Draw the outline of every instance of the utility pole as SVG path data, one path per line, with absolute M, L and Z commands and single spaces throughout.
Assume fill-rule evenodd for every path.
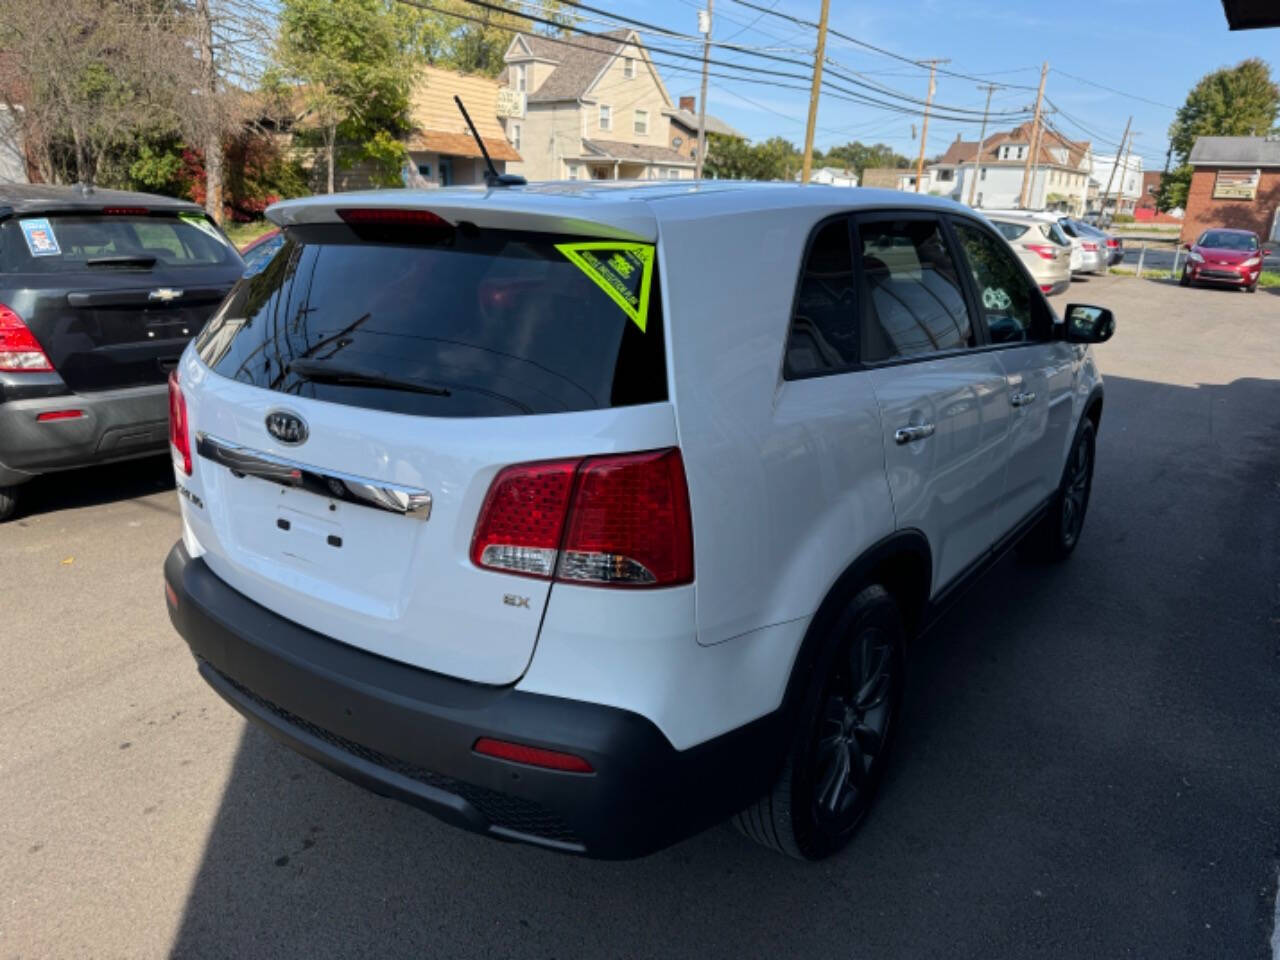
M 1102 200 L 1100 212 L 1100 218 L 1105 217 L 1107 204 L 1120 160 L 1129 136 L 1132 120 L 1132 115 L 1127 120 L 1125 129 L 1116 156 L 1116 161 L 1113 166 Z
M 806 130 L 802 167 L 802 183 L 807 184 L 810 179 L 812 164 L 812 153 L 826 44 L 830 0 L 822 0 L 818 30 L 817 43 Z
M 1019 203 L 1020 208 L 1026 209 L 1028 201 L 1028 194 L 1031 184 L 1032 166 L 1034 155 L 1034 148 L 1038 133 L 1041 120 L 1042 103 L 1049 66 L 1047 60 L 1043 65 L 1035 106 L 1033 123 L 1027 160 L 1024 169 L 1024 174 Z
M 949 59 L 933 59 L 918 62 L 923 66 L 926 62 L 930 67 L 930 77 L 922 124 L 920 149 L 918 158 L 915 182 L 915 192 L 920 193 L 926 147 L 929 116 L 932 101 L 936 88 L 936 69 L 939 64 L 949 63 Z
M 703 168 L 707 147 L 706 128 L 705 124 L 708 81 L 708 65 L 712 24 L 713 4 L 714 0 L 708 0 L 706 12 L 699 10 L 699 30 L 704 34 L 704 45 L 701 82 L 701 92 L 699 100 L 698 151 L 696 160 L 695 179 L 700 180 L 703 174 Z
M 979 143 L 975 155 L 973 177 L 970 188 L 968 204 L 973 208 L 975 198 L 982 153 L 985 143 L 985 132 L 987 127 L 988 117 L 992 94 L 1001 87 L 994 84 L 980 85 L 978 89 L 986 90 L 987 94 Z
M 1113 218 L 1120 213 L 1120 204 L 1123 199 L 1124 189 L 1124 179 L 1128 169 L 1128 161 L 1131 154 L 1134 142 L 1138 132 L 1134 131 L 1129 134 L 1129 140 L 1122 159 L 1118 154 L 1116 160 L 1120 163 L 1119 178 L 1116 194 L 1113 199 L 1114 209 Z

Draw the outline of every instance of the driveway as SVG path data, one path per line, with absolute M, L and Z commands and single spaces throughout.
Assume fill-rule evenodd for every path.
M 720 827 L 637 863 L 597 863 L 476 838 L 349 785 L 251 730 L 202 683 L 165 614 L 159 566 L 179 527 L 164 460 L 56 478 L 0 540 L 0 957 L 451 957 L 1246 958 L 1271 957 L 1280 806 L 1280 298 L 1103 277 L 1076 283 L 1060 300 L 1113 306 L 1120 332 L 1096 352 L 1108 380 L 1094 495 L 1080 548 L 1065 566 L 1048 570 L 1006 558 L 913 648 L 901 739 L 878 804 L 848 853 L 815 866 L 789 862 Z

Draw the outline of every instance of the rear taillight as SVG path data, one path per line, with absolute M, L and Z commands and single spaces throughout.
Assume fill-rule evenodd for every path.
M 1049 294 L 1053 291 L 1053 285 L 1045 285 L 1041 284 L 1039 288 L 1042 293 Z
M 5 305 L 0 304 L 0 371 L 13 372 L 50 372 L 54 369 L 43 349 L 20 316 Z
M 1119 247 L 1119 240 L 1116 238 L 1107 238 L 1106 243 L 1107 247 L 1114 249 Z
M 1051 260 L 1055 259 L 1058 253 L 1058 249 L 1051 245 L 1042 244 L 1024 243 L 1023 248 L 1038 255 L 1043 259 L 1047 260 Z
M 185 398 L 180 387 L 178 372 L 175 368 L 170 374 L 168 381 L 169 415 L 169 439 L 175 455 L 175 467 L 177 463 L 177 455 L 182 457 L 181 469 L 189 477 L 192 473 L 192 461 L 189 434 L 189 428 Z
M 471 549 L 472 561 L 480 567 L 578 584 L 636 587 L 669 586 L 693 581 L 692 529 L 685 472 L 679 451 L 675 448 L 651 452 L 521 465 L 505 468 L 493 481 L 479 518 Z

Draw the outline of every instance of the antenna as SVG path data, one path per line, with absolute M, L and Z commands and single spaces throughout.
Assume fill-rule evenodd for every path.
M 498 186 L 513 186 L 524 185 L 528 182 L 523 176 L 512 174 L 499 174 L 488 152 L 461 99 L 457 94 L 453 98 L 463 117 L 484 158 L 487 168 L 485 176 L 486 184 L 491 187 Z

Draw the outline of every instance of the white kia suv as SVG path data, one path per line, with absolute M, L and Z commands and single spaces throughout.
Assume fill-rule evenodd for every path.
M 773 184 L 583 184 L 335 195 L 281 203 L 269 211 L 285 242 L 265 270 L 240 282 L 183 357 L 170 381 L 171 437 L 184 532 L 165 563 L 168 610 L 209 685 L 273 737 L 349 779 L 478 833 L 604 858 L 644 855 L 732 815 L 749 836 L 791 855 L 814 860 L 842 847 L 862 819 L 883 771 L 901 703 L 904 647 L 969 579 L 1025 536 L 1041 556 L 1062 558 L 1076 546 L 1089 496 L 1103 388 L 1088 346 L 1111 336 L 1111 312 L 1077 305 L 1060 320 L 1005 240 L 967 207 L 897 192 Z

